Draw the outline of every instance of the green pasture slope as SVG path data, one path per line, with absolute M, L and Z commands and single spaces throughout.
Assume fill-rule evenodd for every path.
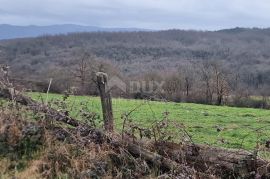
M 237 148 L 254 149 L 258 140 L 262 145 L 265 141 L 270 140 L 270 110 L 246 108 L 241 108 L 221 106 L 204 105 L 198 104 L 186 103 L 158 102 L 138 100 L 118 99 L 113 99 L 113 106 L 117 129 L 121 129 L 122 122 L 121 114 L 130 112 L 136 108 L 138 108 L 131 113 L 130 117 L 137 123 L 143 126 L 150 126 L 155 120 L 163 120 L 164 112 L 168 112 L 170 120 L 184 124 L 185 128 L 192 137 L 193 141 L 197 143 L 203 143 L 220 146 L 231 148 Z M 75 96 L 70 96 L 68 99 L 68 104 L 72 110 L 71 111 L 71 115 L 75 116 L 78 112 L 80 103 L 86 103 L 88 108 L 101 115 L 101 106 L 99 97 Z M 46 99 L 46 94 L 34 93 L 29 93 L 30 96 L 37 100 Z M 63 96 L 55 94 L 49 94 L 48 99 L 62 99 Z

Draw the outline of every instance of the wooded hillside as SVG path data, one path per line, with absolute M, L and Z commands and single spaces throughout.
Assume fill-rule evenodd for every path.
M 88 54 L 86 57 L 92 59 L 92 64 L 98 64 L 102 62 L 103 66 L 110 66 L 110 71 L 126 79 L 160 79 L 166 77 L 165 81 L 182 81 L 179 87 L 184 94 L 192 96 L 201 96 L 197 89 L 204 89 L 206 98 L 210 98 L 215 90 L 218 97 L 218 89 L 212 89 L 206 87 L 208 78 L 214 83 L 214 75 L 212 80 L 206 75 L 215 72 L 210 67 L 223 72 L 225 81 L 229 91 L 234 95 L 240 91 L 244 93 L 237 96 L 241 96 L 253 95 L 260 96 L 267 96 L 270 82 L 270 46 L 269 42 L 270 38 L 270 29 L 252 29 L 236 28 L 234 29 L 215 31 L 211 32 L 174 30 L 154 32 L 147 32 L 77 33 L 67 35 L 47 36 L 35 38 L 9 40 L 7 41 L 0 41 L 0 63 L 7 64 L 11 66 L 13 78 L 26 80 L 31 82 L 36 81 L 35 85 L 42 89 L 47 87 L 48 78 L 53 78 L 58 87 L 51 88 L 54 91 L 61 92 L 74 86 L 74 80 L 76 77 L 76 69 L 83 58 Z M 176 101 L 184 98 L 183 96 L 177 97 L 173 94 L 171 98 Z M 167 84 L 167 91 L 174 93 L 177 89 L 172 90 Z M 200 84 L 203 80 L 206 84 Z M 205 102 L 210 99 L 204 99 Z

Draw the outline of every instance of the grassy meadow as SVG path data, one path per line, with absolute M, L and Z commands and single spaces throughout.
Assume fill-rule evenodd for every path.
M 120 131 L 123 121 L 120 115 L 133 111 L 129 117 L 136 123 L 144 127 L 151 126 L 152 122 L 163 120 L 165 111 L 168 115 L 169 120 L 175 121 L 184 125 L 189 134 L 192 136 L 192 140 L 197 143 L 206 144 L 231 148 L 242 148 L 251 150 L 255 148 L 258 141 L 263 144 L 270 139 L 270 110 L 246 108 L 241 108 L 221 106 L 207 105 L 187 103 L 161 102 L 138 100 L 134 100 L 115 98 L 113 101 L 113 106 L 116 128 Z M 101 106 L 99 97 L 81 96 L 70 96 L 67 100 L 71 116 L 76 116 L 79 112 L 81 103 L 85 103 L 88 109 L 101 115 Z M 35 99 L 41 101 L 41 100 L 46 101 L 46 94 L 34 93 L 29 93 L 30 96 Z M 63 95 L 53 94 L 49 94 L 48 101 L 58 99 L 62 99 Z

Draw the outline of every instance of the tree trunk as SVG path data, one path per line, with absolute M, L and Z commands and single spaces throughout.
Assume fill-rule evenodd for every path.
M 223 96 L 222 95 L 218 95 L 217 104 L 217 105 L 221 105 L 222 104 Z
M 212 171 L 216 176 L 220 176 L 223 178 L 228 178 L 232 176 L 236 176 L 242 178 L 248 177 L 253 178 L 255 175 L 263 177 L 269 177 L 270 167 L 268 161 L 259 158 L 253 153 L 244 150 L 238 149 L 227 149 L 223 148 L 204 145 L 200 145 L 192 144 L 181 145 L 173 143 L 159 142 L 160 143 L 155 143 L 154 147 L 157 152 L 164 157 L 170 158 L 178 163 L 186 162 L 188 166 L 193 167 L 198 171 L 203 173 Z

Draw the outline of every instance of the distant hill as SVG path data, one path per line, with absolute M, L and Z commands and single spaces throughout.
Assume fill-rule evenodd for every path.
M 54 35 L 71 33 L 78 32 L 123 32 L 142 31 L 146 31 L 145 29 L 129 28 L 107 28 L 92 26 L 84 26 L 69 24 L 60 25 L 40 26 L 32 26 L 34 25 L 28 26 L 17 26 L 5 24 L 1 24 L 3 25 L 0 25 L 0 40 L 3 39 L 26 38 L 24 37 L 35 37 L 45 35 Z

